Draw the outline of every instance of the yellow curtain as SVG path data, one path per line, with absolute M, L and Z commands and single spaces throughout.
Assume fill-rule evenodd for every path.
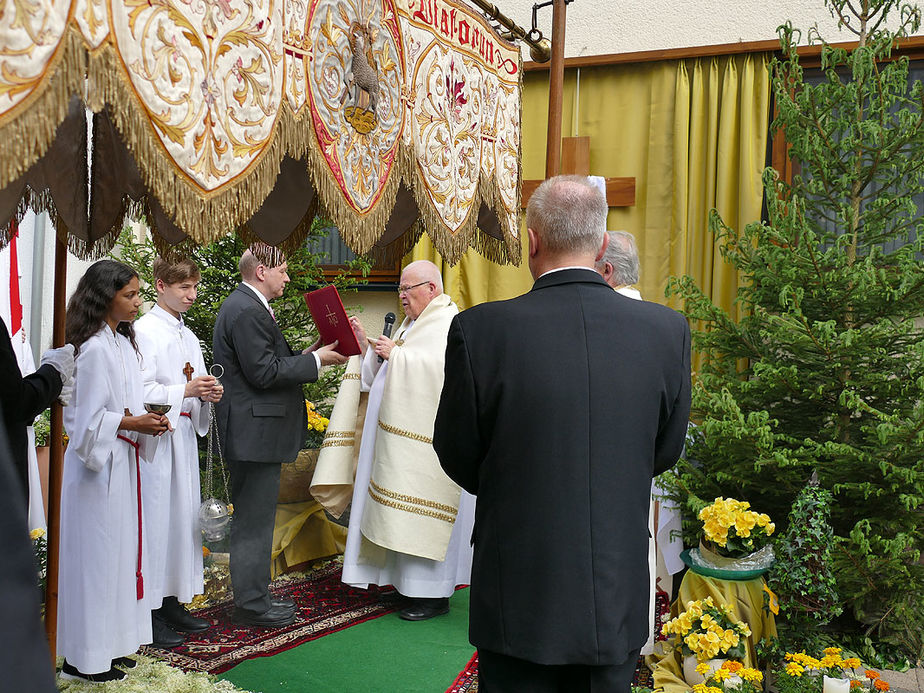
M 734 229 L 760 218 L 762 193 L 760 177 L 765 161 L 769 108 L 768 54 L 749 54 L 567 70 L 565 77 L 563 105 L 563 135 L 590 136 L 590 173 L 609 177 L 624 176 L 636 178 L 636 205 L 609 210 L 608 228 L 631 231 L 637 239 L 641 266 L 639 288 L 645 299 L 665 303 L 664 290 L 669 276 L 690 274 L 720 307 L 732 309 L 738 278 L 723 262 L 707 226 L 708 211 L 714 207 Z M 425 236 L 405 260 L 429 259 L 442 266 L 447 290 L 462 308 L 522 294 L 532 285 L 524 252 L 521 267 L 501 267 L 469 251 L 455 268 L 443 262 Z M 548 103 L 548 74 L 532 72 L 525 76 L 523 94 L 523 137 L 522 164 L 523 180 L 544 178 Z

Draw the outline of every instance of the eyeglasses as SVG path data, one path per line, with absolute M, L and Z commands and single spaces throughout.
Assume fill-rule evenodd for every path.
M 406 294 L 411 290 L 419 286 L 431 283 L 428 281 L 424 281 L 410 286 L 399 286 L 397 290 L 398 294 Z

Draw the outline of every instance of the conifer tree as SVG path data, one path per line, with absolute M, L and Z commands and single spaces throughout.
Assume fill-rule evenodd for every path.
M 719 495 L 747 500 L 785 528 L 785 519 L 805 479 L 817 469 L 821 486 L 832 493 L 831 520 L 835 537 L 832 555 L 838 592 L 853 616 L 922 657 L 924 625 L 924 566 L 919 562 L 924 530 L 924 211 L 914 203 L 924 191 L 924 86 L 908 83 L 908 60 L 891 58 L 896 40 L 919 29 L 921 12 L 896 0 L 826 0 L 831 13 L 858 42 L 853 50 L 827 44 L 812 29 L 810 39 L 821 44 L 822 82 L 806 83 L 796 50 L 802 35 L 789 24 L 780 28 L 782 55 L 771 65 L 776 114 L 773 127 L 785 136 L 795 173 L 789 183 L 770 168 L 763 174 L 768 218 L 740 230 L 730 229 L 715 213 L 709 222 L 726 259 L 743 277 L 736 297 L 743 317 L 736 322 L 710 302 L 689 276 L 672 280 L 668 292 L 681 297 L 695 328 L 694 348 L 704 355 L 705 364 L 695 381 L 692 431 L 685 460 L 673 472 L 672 494 L 685 510 L 687 539 L 692 540 L 697 510 Z

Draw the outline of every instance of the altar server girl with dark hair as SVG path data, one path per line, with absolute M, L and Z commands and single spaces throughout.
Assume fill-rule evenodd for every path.
M 120 680 L 135 662 L 127 656 L 152 639 L 150 609 L 143 585 L 144 547 L 139 468 L 154 456 L 159 435 L 169 428 L 165 416 L 145 412 L 141 367 L 132 323 L 141 305 L 138 274 L 131 268 L 113 260 L 101 260 L 90 266 L 67 305 L 66 338 L 76 349 L 74 396 L 64 411 L 64 424 L 69 440 L 64 459 L 61 508 L 61 542 L 57 652 L 65 658 L 61 677 L 95 681 Z

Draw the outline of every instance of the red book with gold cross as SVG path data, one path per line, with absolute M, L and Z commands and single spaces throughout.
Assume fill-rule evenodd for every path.
M 351 327 L 339 294 L 335 286 L 329 285 L 320 289 L 303 294 L 305 301 L 318 329 L 322 344 L 329 344 L 338 340 L 337 351 L 341 354 L 349 356 L 361 354 L 361 350 Z

